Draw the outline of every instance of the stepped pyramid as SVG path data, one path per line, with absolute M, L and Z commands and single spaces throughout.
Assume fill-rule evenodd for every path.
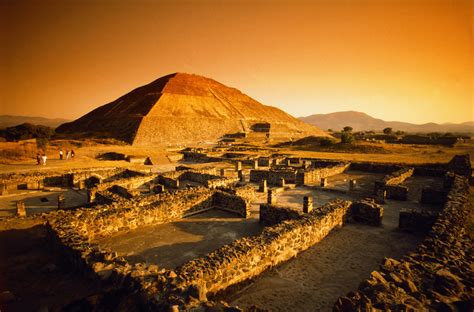
M 215 141 L 227 134 L 245 132 L 249 135 L 262 133 L 269 138 L 282 139 L 297 138 L 310 135 L 321 136 L 327 136 L 327 134 L 314 126 L 308 125 L 277 108 L 263 105 L 236 89 L 228 87 L 214 80 L 197 75 L 181 73 L 175 73 L 160 78 L 148 84 L 138 88 L 110 103 L 99 107 L 78 119 L 72 122 L 63 124 L 55 130 L 60 133 L 85 133 L 119 139 L 137 146 L 150 146 L 174 143 L 193 143 L 205 141 Z

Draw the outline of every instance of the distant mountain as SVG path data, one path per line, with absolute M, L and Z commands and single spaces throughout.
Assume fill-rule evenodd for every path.
M 407 132 L 417 132 L 421 133 L 436 132 L 449 132 L 470 133 L 474 133 L 474 121 L 471 121 L 457 124 L 453 123 L 448 123 L 438 124 L 434 123 L 418 124 L 396 121 L 387 121 L 380 119 L 374 118 L 362 112 L 349 111 L 324 114 L 316 114 L 305 117 L 299 117 L 300 120 L 324 130 L 331 129 L 334 131 L 338 131 L 347 126 L 351 126 L 355 131 L 370 130 L 378 131 L 388 127 L 392 128 L 395 131 L 399 130 Z
M 4 115 L 0 115 L 0 129 L 8 127 L 15 126 L 25 123 L 28 123 L 36 125 L 42 125 L 50 127 L 55 128 L 61 124 L 70 121 L 66 119 L 54 118 L 55 119 L 40 117 L 22 116 Z

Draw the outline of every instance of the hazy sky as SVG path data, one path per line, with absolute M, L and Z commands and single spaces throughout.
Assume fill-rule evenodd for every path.
M 469 0 L 396 0 L 254 1 L 186 1 L 104 0 L 90 1 L 0 0 L 0 114 L 15 114 L 51 117 L 77 118 L 98 106 L 110 102 L 134 88 L 173 72 L 186 72 L 204 75 L 236 88 L 265 104 L 276 106 L 295 116 L 346 110 L 362 111 L 379 118 L 412 122 L 458 122 L 474 120 L 473 95 L 473 2 Z

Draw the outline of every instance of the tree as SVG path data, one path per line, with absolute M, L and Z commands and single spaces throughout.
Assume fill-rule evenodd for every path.
M 383 128 L 383 133 L 388 135 L 392 133 L 392 128 L 388 127 L 384 129 Z
M 354 138 L 353 134 L 348 131 L 344 131 L 341 136 L 341 143 L 348 144 L 353 143 L 354 139 Z
M 349 126 L 345 126 L 343 129 L 343 132 L 347 132 L 348 133 L 352 132 L 353 128 Z
M 403 131 L 399 130 L 394 133 L 397 135 L 403 135 L 406 133 Z

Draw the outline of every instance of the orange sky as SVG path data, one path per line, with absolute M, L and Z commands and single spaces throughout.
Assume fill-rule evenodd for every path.
M 171 72 L 184 72 L 200 74 L 237 88 L 265 104 L 276 106 L 295 116 L 346 110 L 362 111 L 379 118 L 412 122 L 460 122 L 474 120 L 473 96 L 472 19 L 474 8 L 471 0 L 401 0 L 249 1 L 144 1 L 97 0 L 75 1 L 0 0 L 0 114 L 10 114 L 76 118 L 101 105 L 113 100 L 134 88 Z

